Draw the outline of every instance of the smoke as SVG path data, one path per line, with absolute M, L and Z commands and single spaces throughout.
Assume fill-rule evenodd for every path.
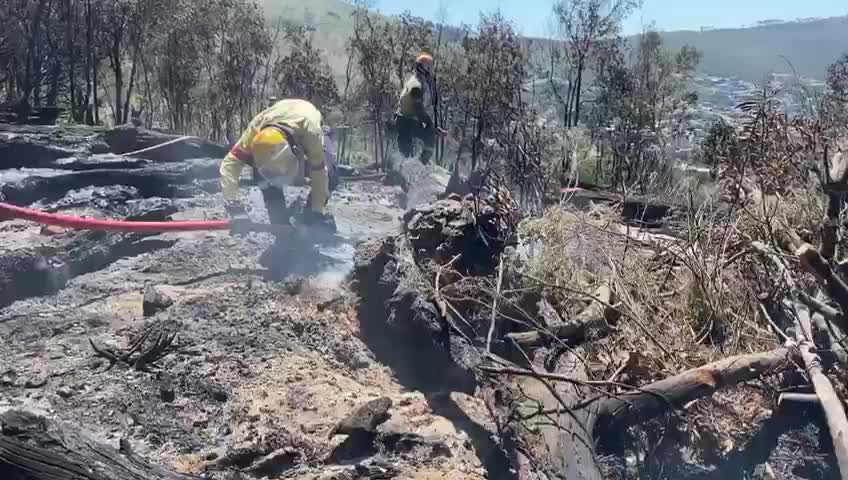
M 304 235 L 296 237 L 279 237 L 269 249 L 260 257 L 260 264 L 267 269 L 266 277 L 271 280 L 283 280 L 292 275 L 309 277 L 314 286 L 326 289 L 335 289 L 340 288 L 346 276 L 353 269 L 353 258 L 355 250 L 351 243 L 337 237 L 309 232 Z
M 317 288 L 331 290 L 340 290 L 349 272 L 352 271 L 354 265 L 353 261 L 355 250 L 352 244 L 346 242 L 335 246 L 323 249 L 321 253 L 336 261 L 327 265 L 311 279 L 311 283 Z

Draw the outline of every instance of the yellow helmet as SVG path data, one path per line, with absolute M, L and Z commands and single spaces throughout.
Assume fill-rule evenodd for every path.
M 433 54 L 429 49 L 423 49 L 416 55 L 415 62 L 416 64 L 427 68 L 431 67 L 434 59 Z
M 275 155 L 279 150 L 283 146 L 287 143 L 283 132 L 276 128 L 271 127 L 267 127 L 260 130 L 255 136 L 252 143 L 252 149 L 254 157 L 258 163 L 264 163 L 259 161 L 260 158 L 268 160 Z
M 274 127 L 267 127 L 260 130 L 255 136 L 252 143 L 252 153 L 257 170 L 268 180 L 274 183 L 289 184 L 294 180 L 298 173 L 300 168 L 297 157 L 292 150 L 282 131 Z
M 429 76 L 433 67 L 433 54 L 429 50 L 425 49 L 416 55 L 415 60 L 415 68 L 416 72 Z

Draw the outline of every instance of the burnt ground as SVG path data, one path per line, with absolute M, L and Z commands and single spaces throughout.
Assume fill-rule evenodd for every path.
M 391 240 L 398 231 L 405 198 L 400 189 L 361 179 L 344 183 L 331 202 L 341 234 L 335 239 L 308 238 L 276 244 L 267 233 L 234 237 L 223 231 L 146 236 L 62 231 L 19 221 L 0 221 L 0 413 L 23 408 L 69 424 L 111 448 L 130 449 L 145 460 L 173 470 L 209 478 L 398 479 L 507 479 L 515 475 L 495 438 L 491 412 L 482 404 L 483 392 L 467 374 L 474 361 L 474 349 L 450 341 L 450 353 L 433 347 L 438 325 L 432 324 L 434 304 L 406 287 L 416 284 L 407 258 L 359 258 L 356 268 L 369 275 L 349 277 L 357 242 L 369 239 Z M 824 419 L 816 407 L 779 409 L 761 385 L 746 385 L 685 406 L 684 412 L 614 433 L 596 446 L 605 478 L 837 478 Z M 39 129 L 8 133 L 0 130 L 0 199 L 49 211 L 104 218 L 171 219 L 215 219 L 224 216 L 215 176 L 217 160 L 202 156 L 206 151 L 158 153 L 185 161 L 127 158 L 103 148 L 90 131 Z M 145 351 L 158 340 L 174 338 L 163 357 L 134 366 L 138 351 L 114 363 L 93 348 L 114 351 L 117 358 L 137 344 Z M 152 316 L 145 316 L 143 297 L 151 286 L 174 302 Z M 624 204 L 622 216 L 649 227 L 647 207 Z M 266 221 L 258 190 L 250 188 L 254 220 Z M 430 233 L 424 221 L 412 242 L 426 247 Z M 376 432 L 356 432 L 357 425 L 379 425 Z M 361 280 L 355 299 L 347 280 Z M 0 479 L 8 476 L 0 461 Z M 302 200 L 304 189 L 292 189 Z
M 80 427 L 93 438 L 117 449 L 123 439 L 143 458 L 176 471 L 225 479 L 233 469 L 250 478 L 483 478 L 486 470 L 477 453 L 490 425 L 483 404 L 464 393 L 434 396 L 406 388 L 388 367 L 379 363 L 359 334 L 360 318 L 345 285 L 345 275 L 351 270 L 355 242 L 395 233 L 401 213 L 397 190 L 371 181 L 344 183 L 330 203 L 339 226 L 339 238 L 322 246 L 319 251 L 289 245 L 289 253 L 280 253 L 267 233 L 232 238 L 227 232 L 166 234 L 130 240 L 99 261 L 79 270 L 47 264 L 45 278 L 56 286 L 48 289 L 22 282 L 11 283 L 10 304 L 0 310 L 0 411 L 25 408 Z M 409 441 L 379 443 L 368 448 L 336 449 L 346 440 L 343 435 L 328 437 L 333 428 L 359 405 L 382 396 L 391 398 L 390 419 L 378 429 Z M 132 188 L 117 186 L 79 188 L 53 203 L 36 205 L 64 213 L 119 218 L 127 205 L 158 200 L 140 198 Z M 24 249 L 61 249 L 83 233 L 46 230 L 18 220 L 0 223 L 0 255 L 8 259 Z M 97 355 L 91 345 L 123 352 L 146 330 L 177 333 L 169 353 L 142 371 Z M 219 194 L 200 193 L 166 201 L 175 219 L 222 218 L 223 211 Z M 148 318 L 143 315 L 143 291 L 148 284 L 175 301 L 172 306 Z M 439 401 L 452 407 L 434 414 Z M 265 212 L 259 206 L 252 215 L 261 220 Z M 254 188 L 252 199 L 261 198 Z

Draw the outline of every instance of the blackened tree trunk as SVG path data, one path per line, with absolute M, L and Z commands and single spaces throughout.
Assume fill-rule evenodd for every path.
M 582 58 L 578 64 L 578 68 L 577 77 L 574 95 L 574 115 L 571 120 L 572 122 L 572 126 L 577 126 L 580 120 L 581 97 L 583 76 L 585 68 L 585 62 Z
M 188 480 L 193 477 L 173 473 L 147 462 L 132 452 L 128 442 L 122 441 L 120 451 L 94 441 L 73 427 L 57 423 L 31 412 L 15 410 L 0 415 L 0 478 L 39 480 L 90 480 L 113 479 L 136 480 Z
M 124 25 L 122 20 L 112 19 L 116 23 L 111 34 L 110 57 L 111 67 L 113 71 L 115 84 L 114 119 L 116 126 L 124 123 L 122 104 L 123 84 L 122 49 Z

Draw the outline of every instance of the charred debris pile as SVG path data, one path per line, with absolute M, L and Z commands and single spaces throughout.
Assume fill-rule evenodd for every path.
M 584 478 L 848 478 L 845 409 L 845 340 L 848 287 L 838 217 L 843 189 L 803 189 L 788 197 L 764 194 L 746 180 L 746 195 L 690 207 L 668 221 L 676 226 L 672 234 L 653 233 L 622 223 L 623 205 L 550 209 L 542 218 L 515 221 L 508 194 L 453 196 L 411 209 L 403 219 L 403 234 L 362 245 L 357 252 L 353 288 L 359 296 L 362 330 L 377 355 L 420 388 L 465 390 L 484 400 L 497 429 L 497 443 L 514 479 Z M 843 184 L 841 165 L 848 157 L 834 156 L 830 186 Z

